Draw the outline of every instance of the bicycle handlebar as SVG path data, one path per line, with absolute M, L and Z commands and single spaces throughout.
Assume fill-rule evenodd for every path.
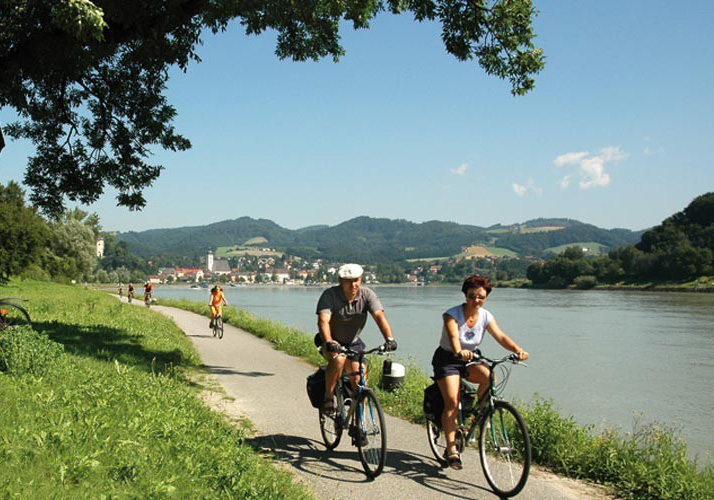
M 507 355 L 500 359 L 494 359 L 486 357 L 486 356 L 474 353 L 474 357 L 467 363 L 472 363 L 482 361 L 484 361 L 491 365 L 492 368 L 496 366 L 505 362 L 510 362 L 514 364 L 522 365 L 527 367 L 528 365 L 520 360 L 519 356 L 515 353 L 511 353 Z M 460 361 L 464 361 L 459 358 L 458 354 L 453 354 L 454 359 Z
M 347 347 L 340 345 L 338 352 L 346 354 L 360 354 L 364 355 L 371 354 L 376 352 L 381 355 L 386 353 L 393 352 L 397 348 L 388 350 L 386 345 L 390 342 L 386 342 L 372 349 L 365 351 L 361 352 L 352 350 Z

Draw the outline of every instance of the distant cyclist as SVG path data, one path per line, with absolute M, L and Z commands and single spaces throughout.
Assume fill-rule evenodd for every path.
M 151 282 L 150 281 L 146 281 L 143 288 L 144 288 L 144 292 L 145 302 L 149 302 L 151 299 L 153 295 L 153 286 Z
M 339 284 L 325 290 L 320 297 L 317 306 L 319 332 L 315 338 L 315 342 L 320 348 L 321 355 L 328 361 L 326 376 L 326 390 L 322 410 L 327 413 L 334 412 L 334 391 L 337 381 L 345 367 L 346 355 L 339 352 L 342 345 L 354 351 L 360 352 L 364 351 L 365 345 L 359 336 L 367 321 L 367 312 L 371 314 L 391 350 L 396 350 L 397 344 L 393 337 L 391 327 L 384 313 L 384 309 L 375 292 L 366 287 L 362 287 L 363 268 L 357 264 L 345 264 L 338 269 Z M 351 358 L 348 372 L 359 374 L 359 363 Z M 354 388 L 358 375 L 354 375 L 352 382 Z
M 123 295 L 123 285 L 121 282 L 118 286 L 118 292 L 120 299 Z
M 217 284 L 211 289 L 211 293 L 209 301 L 209 305 L 211 309 L 211 319 L 209 323 L 209 328 L 213 328 L 214 319 L 215 319 L 217 315 L 222 315 L 222 305 L 230 306 L 226 299 L 221 286 Z
M 135 289 L 133 283 L 130 282 L 128 286 L 128 291 L 127 298 L 128 296 L 128 301 L 130 304 L 135 294 Z

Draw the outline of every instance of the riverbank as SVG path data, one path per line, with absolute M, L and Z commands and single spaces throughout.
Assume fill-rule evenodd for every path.
M 173 496 L 184 498 L 305 498 L 311 495 L 288 474 L 261 457 L 247 441 L 251 428 L 228 421 L 224 415 L 212 411 L 197 398 L 206 377 L 197 354 L 187 337 L 174 323 L 143 308 L 119 303 L 115 298 L 76 286 L 14 281 L 0 289 L 0 295 L 24 298 L 34 326 L 0 332 L 0 455 L 3 465 L 0 469 L 0 490 L 6 498 L 80 498 L 91 497 L 132 498 L 163 498 Z
M 577 425 L 572 417 L 562 417 L 554 408 L 552 401 L 538 399 L 520 406 L 531 430 L 534 453 L 534 461 L 557 472 L 574 478 L 585 479 L 614 488 L 618 495 L 629 498 L 710 498 L 714 487 L 714 471 L 710 465 L 699 468 L 697 463 L 689 459 L 686 445 L 673 431 L 654 424 L 642 426 L 630 435 L 611 430 L 594 433 L 592 427 L 583 428 Z M 239 327 L 271 342 L 279 349 L 317 364 L 322 363 L 312 344 L 310 336 L 299 330 L 265 319 L 258 318 L 246 312 L 230 308 L 225 311 L 225 322 Z M 407 376 L 404 387 L 395 392 L 378 392 L 388 412 L 414 422 L 423 422 L 421 404 L 423 388 L 431 382 L 412 362 L 407 368 Z M 160 300 L 160 303 L 182 308 L 205 315 L 207 310 L 203 304 Z M 381 375 L 379 362 L 374 362 L 369 372 L 372 387 L 378 387 Z

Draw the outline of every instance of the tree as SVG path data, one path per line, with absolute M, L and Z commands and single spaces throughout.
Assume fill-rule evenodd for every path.
M 82 220 L 78 220 L 72 213 L 68 213 L 66 216 L 50 225 L 51 231 L 48 259 L 45 267 L 53 277 L 62 277 L 74 279 L 79 279 L 84 275 L 89 275 L 94 268 L 96 262 L 95 249 L 96 242 L 93 229 Z
M 142 190 L 157 179 L 163 167 L 146 163 L 152 146 L 174 151 L 188 150 L 191 142 L 176 132 L 172 123 L 177 112 L 164 95 L 169 69 L 175 65 L 185 71 L 190 61 L 197 61 L 202 33 L 224 31 L 240 24 L 250 36 L 270 29 L 278 33 L 276 56 L 301 61 L 331 56 L 336 61 L 344 52 L 338 32 L 343 19 L 357 29 L 368 28 L 371 20 L 381 12 L 412 13 L 416 21 L 439 20 L 446 50 L 461 60 L 476 59 L 485 72 L 510 81 L 512 94 L 523 95 L 534 87 L 533 76 L 545 66 L 542 51 L 533 45 L 532 18 L 536 15 L 531 0 L 315 0 L 307 2 L 289 0 L 253 1 L 229 0 L 177 0 L 158 2 L 131 0 L 0 0 L 0 107 L 8 106 L 16 110 L 22 120 L 5 128 L 9 137 L 30 139 L 36 147 L 36 154 L 29 159 L 24 182 L 32 188 L 31 201 L 48 213 L 56 215 L 63 210 L 63 195 L 86 204 L 96 201 L 108 185 L 117 189 L 118 204 L 137 210 L 146 205 Z
M 10 277 L 19 273 L 38 261 L 43 251 L 48 234 L 47 227 L 45 221 L 37 215 L 34 209 L 25 206 L 24 193 L 16 182 L 9 182 L 6 188 L 0 184 L 0 284 L 6 282 Z

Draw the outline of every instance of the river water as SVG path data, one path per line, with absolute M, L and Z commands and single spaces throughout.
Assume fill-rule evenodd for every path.
M 493 313 L 502 329 L 530 353 L 529 368 L 514 367 L 505 397 L 530 401 L 535 394 L 552 399 L 562 415 L 572 416 L 581 424 L 594 425 L 596 430 L 614 426 L 624 432 L 632 432 L 638 423 L 664 423 L 678 430 L 700 462 L 714 463 L 714 391 L 711 386 L 714 381 L 714 294 L 600 291 L 562 291 L 505 289 L 497 288 L 492 293 L 484 306 Z M 381 299 L 399 345 L 398 357 L 411 357 L 426 373 L 431 374 L 430 360 L 441 333 L 441 315 L 448 307 L 464 302 L 459 287 L 436 287 L 379 286 L 374 288 Z M 315 306 L 322 289 L 316 287 L 249 286 L 224 289 L 230 304 L 259 316 L 290 325 L 311 334 L 317 331 Z M 158 286 L 156 297 L 208 302 L 209 292 L 180 286 Z M 486 356 L 496 357 L 506 352 L 488 334 L 481 348 Z M 363 335 L 368 346 L 376 345 L 382 338 L 370 319 Z

